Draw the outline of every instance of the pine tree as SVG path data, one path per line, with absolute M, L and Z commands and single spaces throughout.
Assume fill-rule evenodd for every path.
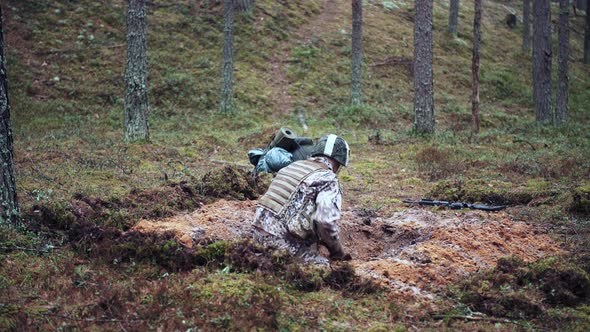
M 414 86 L 415 90 L 414 105 L 414 130 L 418 133 L 433 133 L 435 129 L 434 107 L 433 84 L 433 32 L 432 28 L 433 8 L 433 0 L 415 0 L 414 39 Z
M 459 4 L 459 0 L 450 0 L 449 17 L 448 27 L 448 31 L 451 35 L 456 36 L 457 34 L 458 20 Z
M 18 221 L 20 214 L 16 189 L 16 182 L 14 172 L 14 159 L 12 130 L 10 116 L 10 104 L 8 95 L 8 91 L 5 50 L 2 9 L 0 4 L 0 167 L 0 224 L 7 223 L 14 224 Z
M 590 64 L 590 17 L 589 13 L 590 9 L 590 0 L 587 0 L 586 5 L 586 14 L 585 27 L 584 48 L 584 63 L 586 64 Z
M 352 0 L 352 50 L 351 73 L 351 104 L 356 105 L 362 104 L 362 0 Z
M 560 0 L 559 3 L 560 10 L 558 30 L 559 39 L 558 46 L 558 72 L 556 98 L 556 123 L 559 125 L 564 125 L 568 120 L 568 105 L 569 85 L 568 70 L 569 48 L 569 0 Z
M 148 98 L 147 79 L 148 73 L 147 50 L 147 19 L 146 0 L 128 0 L 127 33 L 127 52 L 125 76 L 125 83 L 126 87 L 125 98 L 125 142 L 145 141 L 149 140 L 148 113 Z
M 531 42 L 531 33 L 530 29 L 531 25 L 530 20 L 530 1 L 532 0 L 523 0 L 523 43 L 522 48 L 523 46 L 523 52 L 527 54 L 530 54 Z
M 551 59 L 552 55 L 551 42 L 551 23 L 550 0 L 535 0 L 533 3 L 533 13 L 534 17 L 533 24 L 533 95 L 535 103 L 536 117 L 536 122 L 545 124 L 553 122 L 551 96 L 552 92 L 551 83 Z
M 474 4 L 473 43 L 472 70 L 472 132 L 476 134 L 480 132 L 480 123 L 479 104 L 480 100 L 479 93 L 479 83 L 480 61 L 480 52 L 481 30 L 481 0 L 475 0 Z
M 234 63 L 233 59 L 234 51 L 234 37 L 235 11 L 234 0 L 225 0 L 223 12 L 224 18 L 222 62 L 222 66 L 221 79 L 222 83 L 221 87 L 220 110 L 223 113 L 228 114 L 233 112 L 233 77 Z

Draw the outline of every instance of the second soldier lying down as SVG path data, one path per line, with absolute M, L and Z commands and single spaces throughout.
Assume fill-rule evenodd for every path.
M 319 254 L 318 243 L 326 246 L 330 253 L 330 260 L 343 260 L 350 259 L 350 255 L 345 253 L 340 241 L 338 223 L 341 216 L 342 192 L 338 183 L 337 174 L 341 166 L 347 166 L 349 159 L 349 146 L 345 140 L 335 135 L 326 135 L 321 138 L 309 159 L 295 162 L 286 167 L 281 169 L 273 180 L 267 192 L 259 199 L 254 220 L 254 235 L 257 241 L 288 251 L 292 254 L 300 257 L 306 262 L 322 265 L 327 265 L 330 261 Z

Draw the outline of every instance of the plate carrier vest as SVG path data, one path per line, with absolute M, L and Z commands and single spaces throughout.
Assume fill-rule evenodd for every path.
M 297 161 L 288 166 L 281 169 L 273 180 L 268 190 L 260 199 L 258 204 L 274 212 L 277 216 L 281 217 L 285 211 L 287 204 L 295 193 L 297 188 L 306 178 L 315 173 L 324 170 L 330 170 L 324 163 L 310 160 L 303 160 L 301 161 Z

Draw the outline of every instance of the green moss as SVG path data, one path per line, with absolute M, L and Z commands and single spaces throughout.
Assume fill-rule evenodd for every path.
M 465 181 L 455 180 L 439 181 L 429 193 L 430 197 L 446 200 L 455 201 L 478 202 L 490 204 L 524 205 L 529 203 L 534 199 L 542 197 L 552 197 L 557 194 L 556 190 L 552 188 L 552 184 L 544 180 L 532 179 L 527 182 L 524 186 L 515 186 L 509 182 L 493 180 L 488 181 L 480 179 L 470 179 Z
M 587 215 L 590 215 L 590 183 L 585 182 L 578 186 L 573 189 L 571 202 L 569 208 L 571 212 Z

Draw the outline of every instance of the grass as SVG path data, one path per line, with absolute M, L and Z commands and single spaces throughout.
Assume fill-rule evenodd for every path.
M 430 329 L 440 327 L 430 316 L 411 318 L 406 305 L 384 293 L 370 294 L 331 286 L 320 272 L 310 275 L 285 267 L 264 274 L 250 267 L 255 261 L 230 263 L 222 245 L 191 254 L 182 252 L 170 238 L 120 241 L 118 235 L 142 218 L 164 216 L 191 210 L 218 197 L 253 198 L 255 189 L 245 178 L 227 173 L 210 159 L 245 163 L 248 149 L 263 146 L 279 126 L 290 126 L 302 134 L 295 110 L 303 110 L 310 129 L 305 135 L 314 138 L 333 131 L 348 139 L 352 149 L 352 165 L 342 172 L 346 208 L 369 208 L 383 215 L 406 208 L 400 201 L 430 194 L 439 198 L 514 204 L 513 217 L 529 222 L 546 222 L 572 229 L 572 239 L 587 230 L 590 139 L 588 105 L 590 101 L 589 68 L 581 64 L 582 36 L 572 32 L 572 60 L 570 66 L 570 123 L 565 129 L 534 125 L 530 56 L 521 54 L 519 29 L 509 30 L 502 21 L 506 13 L 500 2 L 484 2 L 481 98 L 482 134 L 470 135 L 471 29 L 472 7 L 461 4 L 458 41 L 445 34 L 447 2 L 435 1 L 434 67 L 437 132 L 430 138 L 413 136 L 412 75 L 406 66 L 377 65 L 392 57 L 413 58 L 413 4 L 404 1 L 364 2 L 364 106 L 349 107 L 350 6 L 340 4 L 318 31 L 301 32 L 322 10 L 322 1 L 257 1 L 254 11 L 240 14 L 236 21 L 235 116 L 217 115 L 222 31 L 221 1 L 200 1 L 194 10 L 182 2 L 153 1 L 148 12 L 150 122 L 152 138 L 150 144 L 128 145 L 123 144 L 123 70 L 125 54 L 125 2 L 120 0 L 92 1 L 7 1 L 5 10 L 8 67 L 14 126 L 18 193 L 27 224 L 39 226 L 28 232 L 0 227 L 0 330 L 37 326 L 46 329 L 126 329 L 241 329 L 403 330 L 413 325 Z M 587 326 L 587 303 L 572 307 L 554 306 L 545 311 L 558 328 Z M 269 65 L 279 65 L 288 82 L 293 110 L 277 110 L 281 103 Z M 108 233 L 102 246 L 79 240 L 81 230 Z M 484 323 L 458 323 L 456 329 L 494 328 Z M 583 16 L 572 17 L 572 28 L 583 32 Z M 587 250 L 588 243 L 579 237 L 571 245 Z M 85 213 L 74 214 L 73 206 L 84 207 Z M 226 176 L 235 176 L 235 183 L 223 183 Z M 105 255 L 99 260 L 88 248 Z M 304 284 L 301 276 L 308 276 L 313 282 Z

